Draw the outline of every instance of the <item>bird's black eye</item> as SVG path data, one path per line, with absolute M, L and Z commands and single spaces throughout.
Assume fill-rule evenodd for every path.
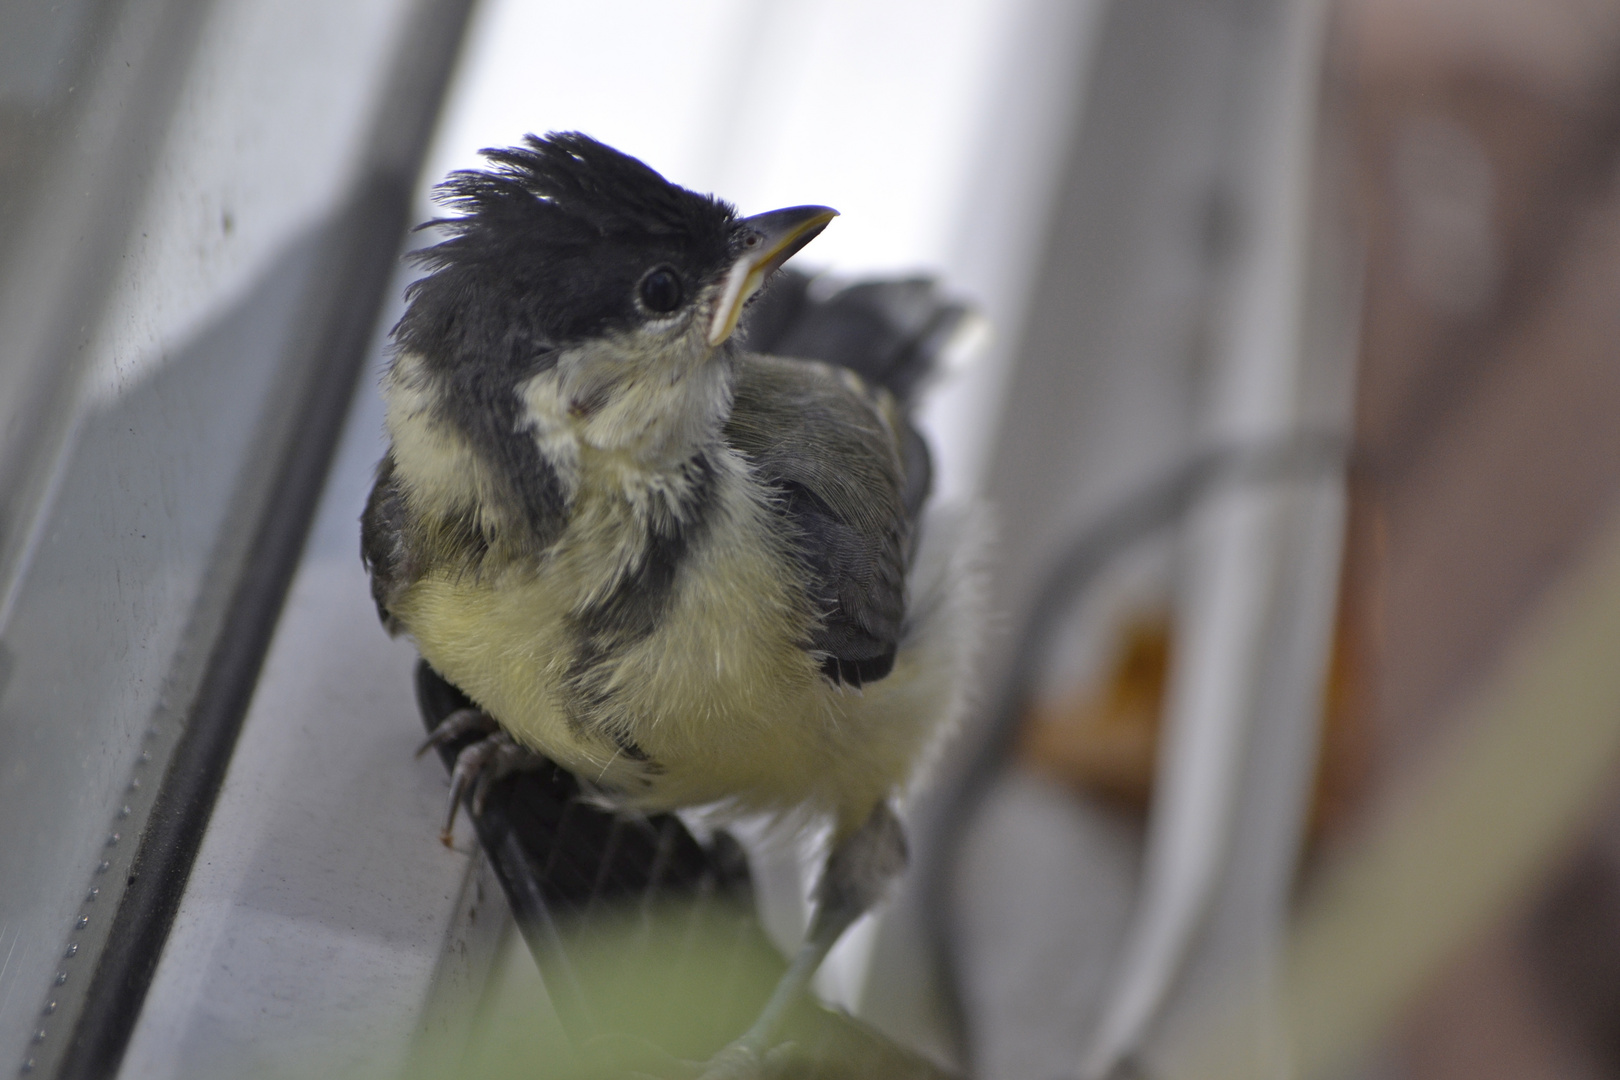
M 680 279 L 674 271 L 666 267 L 660 267 L 647 274 L 642 280 L 640 287 L 641 300 L 648 309 L 657 313 L 669 313 L 679 307 L 684 297 L 684 290 Z

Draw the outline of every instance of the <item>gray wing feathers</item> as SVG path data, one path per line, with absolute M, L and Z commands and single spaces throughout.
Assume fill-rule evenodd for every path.
M 400 630 L 388 608 L 413 578 L 414 572 L 407 530 L 408 513 L 403 494 L 394 475 L 394 461 L 390 453 L 379 463 L 376 480 L 361 517 L 361 558 L 370 575 L 372 593 L 380 619 L 391 635 Z
M 827 655 L 827 675 L 855 685 L 885 675 L 892 665 L 905 615 L 905 577 L 911 530 L 900 435 L 885 396 L 874 395 L 855 377 L 823 365 L 747 355 L 740 359 L 734 408 L 725 433 L 729 443 L 748 457 L 757 476 L 781 492 L 780 508 L 794 528 L 798 551 L 821 609 L 822 623 L 809 646 Z

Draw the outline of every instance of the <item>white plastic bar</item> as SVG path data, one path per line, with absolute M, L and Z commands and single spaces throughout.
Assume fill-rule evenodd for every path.
M 1329 558 L 1287 560 L 1285 538 L 1291 508 L 1286 481 L 1220 487 L 1196 509 L 1184 535 L 1184 566 L 1166 725 L 1151 816 L 1141 892 L 1106 1006 L 1080 1070 L 1088 1080 L 1107 1078 L 1140 1052 L 1169 1001 L 1206 924 L 1233 851 L 1245 784 L 1254 777 L 1256 717 L 1267 699 L 1292 729 L 1315 732 L 1338 559 L 1335 487 L 1306 519 L 1304 545 L 1327 544 Z M 1258 48 L 1236 52 L 1244 69 L 1234 90 L 1233 146 L 1245 157 L 1229 169 L 1240 237 L 1227 292 L 1218 303 L 1210 395 L 1203 422 L 1205 438 L 1214 446 L 1272 443 L 1298 431 L 1302 417 L 1303 324 L 1310 257 L 1310 198 L 1326 5 L 1323 0 L 1282 0 L 1270 6 L 1246 5 Z M 1291 759 L 1266 761 L 1286 798 L 1270 809 L 1295 819 L 1272 838 L 1284 857 L 1270 859 L 1269 878 L 1255 892 L 1274 895 L 1292 877 L 1303 785 L 1315 756 L 1314 737 L 1297 740 Z M 1296 649 L 1269 655 L 1278 621 L 1296 627 Z M 1281 700 L 1267 683 L 1280 678 L 1304 689 Z

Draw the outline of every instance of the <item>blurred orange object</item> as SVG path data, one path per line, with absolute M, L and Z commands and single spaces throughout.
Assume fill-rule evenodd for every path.
M 1170 614 L 1161 612 L 1133 614 L 1122 621 L 1116 633 L 1113 654 L 1100 680 L 1055 703 L 1035 698 L 1025 704 L 1016 746 L 1017 759 L 1031 770 L 1137 813 L 1145 813 L 1151 797 L 1161 721 L 1173 647 Z M 1370 747 L 1356 706 L 1358 653 L 1351 635 L 1355 623 L 1341 616 L 1324 697 L 1322 740 L 1308 828 L 1313 839 L 1331 831 L 1345 816 L 1367 771 Z
M 1151 793 L 1162 707 L 1168 674 L 1171 644 L 1169 616 L 1162 613 L 1130 617 L 1118 632 L 1115 654 L 1099 685 L 1083 687 L 1061 702 L 1028 701 L 1018 735 L 1017 756 L 1035 771 L 1095 793 L 1135 811 L 1145 810 Z

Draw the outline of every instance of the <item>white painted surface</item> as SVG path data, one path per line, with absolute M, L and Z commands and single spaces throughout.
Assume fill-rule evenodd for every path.
M 1217 950 L 1261 969 L 1278 948 L 1303 831 L 1336 600 L 1342 479 L 1319 466 L 1314 475 L 1216 488 L 1193 509 L 1183 527 L 1182 581 L 1141 888 L 1102 1015 L 1078 1071 L 1088 1080 L 1107 1080 L 1127 1061 L 1152 1060 L 1156 1023 L 1173 1007 L 1196 1008 L 1211 997 L 1208 984 L 1200 1001 L 1181 981 L 1200 951 Z M 1318 99 L 1329 12 L 1323 0 L 1279 0 L 1231 17 L 1238 47 L 1226 55 L 1229 140 L 1220 173 L 1233 198 L 1239 238 L 1214 304 L 1200 435 L 1210 447 L 1261 446 L 1303 432 L 1321 406 L 1304 395 L 1311 370 L 1341 359 L 1312 355 L 1305 310 L 1319 235 L 1313 227 L 1312 185 L 1318 146 Z M 1283 1053 L 1262 1029 L 1249 1047 L 1257 1075 L 1283 1075 Z M 1299 486 L 1322 493 L 1303 509 L 1290 495 Z M 1240 873 L 1249 880 L 1222 894 L 1223 877 Z M 1291 539 L 1315 557 L 1289 559 Z M 1278 647 L 1277 626 L 1293 630 L 1286 649 Z M 1263 832 L 1271 850 L 1246 851 Z M 1242 934 L 1242 950 L 1219 938 Z M 1253 798 L 1257 788 L 1272 796 L 1268 805 Z M 1267 740 L 1293 752 L 1281 758 Z
M 476 843 L 463 820 L 453 851 L 437 842 L 447 793 L 444 772 L 437 759 L 413 760 L 422 729 L 413 695 L 414 648 L 386 637 L 378 622 L 358 553 L 358 521 L 375 461 L 382 455 L 381 406 L 373 392 L 356 399 L 304 558 L 293 583 L 222 790 L 120 1075 L 143 1080 L 240 1075 L 249 1067 L 286 1070 L 318 1057 L 322 1070 L 359 1067 L 385 1074 L 404 1061 L 431 997 L 443 950 L 458 930 L 454 920 Z
M 294 236 L 323 222 L 352 188 L 385 70 L 410 7 L 392 0 L 268 3 L 257 0 L 219 0 L 210 8 L 186 82 L 114 282 L 108 313 L 92 343 L 84 390 L 92 404 L 127 393 L 218 314 L 241 302 Z
M 19 190 L 33 221 L 9 237 L 6 336 L 0 363 L 13 377 L 48 367 L 63 396 L 35 399 L 26 386 L 5 404 L 40 410 L 41 426 L 6 464 L 28 479 L 3 509 L 8 566 L 0 569 L 0 621 L 6 670 L 0 712 L 0 814 L 11 826 L 0 857 L 0 1056 L 7 1070 L 26 1060 L 43 1029 L 42 1061 L 58 1052 L 76 1007 L 71 988 L 83 987 L 121 888 L 96 876 L 98 865 L 127 859 L 145 808 L 128 790 L 174 699 L 185 695 L 212 566 L 229 544 L 233 497 L 251 487 L 252 433 L 262 429 L 287 352 L 283 333 L 308 264 L 306 238 L 350 186 L 405 7 L 391 0 L 222 0 L 197 6 L 199 47 L 147 47 L 169 23 L 162 4 L 108 5 L 92 48 L 96 67 L 80 93 L 101 103 L 64 123 L 44 196 Z M 59 1011 L 48 1006 L 58 972 L 72 980 Z M 147 134 L 138 152 L 121 158 L 111 151 Z M 35 258 L 41 238 L 54 240 L 57 258 Z M 162 64 L 162 79 L 141 68 Z
M 1073 792 L 1014 768 L 996 785 L 970 829 L 952 877 L 953 891 L 960 897 L 952 928 L 960 944 L 957 956 L 973 1047 L 975 1080 L 1048 1080 L 1070 1074 L 1097 1011 L 1115 953 L 1119 929 L 1127 920 L 1135 891 L 1140 849 L 1140 828 L 1124 813 L 1075 798 Z

